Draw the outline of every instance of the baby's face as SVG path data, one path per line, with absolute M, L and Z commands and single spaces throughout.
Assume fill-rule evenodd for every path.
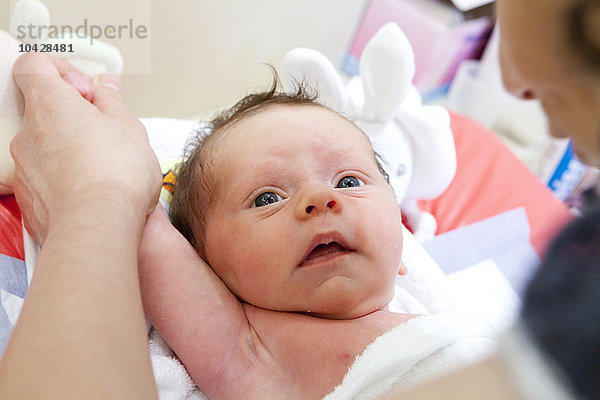
M 402 248 L 401 217 L 393 192 L 378 169 L 368 140 L 361 131 L 350 122 L 329 110 L 318 106 L 295 105 L 291 106 L 275 106 L 262 111 L 229 128 L 214 155 L 214 190 L 211 207 L 206 218 L 206 253 L 209 264 L 232 291 L 243 301 L 265 309 L 310 313 L 331 318 L 355 318 L 384 307 L 391 299 L 395 277 L 398 272 Z

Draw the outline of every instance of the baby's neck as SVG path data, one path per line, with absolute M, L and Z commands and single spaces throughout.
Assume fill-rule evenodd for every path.
M 354 361 L 377 337 L 415 317 L 417 315 L 393 313 L 386 309 L 382 309 L 355 319 L 329 319 L 304 313 L 283 312 L 266 310 L 245 304 L 244 306 L 248 320 L 257 339 L 253 346 L 257 345 L 267 351 L 256 350 L 257 354 L 270 354 L 274 369 L 281 375 L 279 381 L 295 387 L 298 393 L 302 393 L 298 398 L 321 398 L 332 391 L 334 387 L 340 383 Z M 290 381 L 285 377 L 294 377 Z

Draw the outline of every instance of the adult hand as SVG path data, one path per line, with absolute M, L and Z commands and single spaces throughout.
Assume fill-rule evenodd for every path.
M 160 169 L 156 158 L 150 147 L 143 125 L 129 113 L 121 98 L 119 81 L 115 76 L 107 74 L 100 76 L 95 83 L 91 94 L 85 81 L 73 84 L 72 77 L 76 71 L 66 63 L 38 53 L 28 53 L 18 59 L 13 68 L 14 78 L 25 97 L 25 112 L 21 129 L 11 143 L 11 152 L 16 166 L 14 186 L 14 192 L 22 212 L 26 229 L 40 245 L 54 224 L 73 210 L 102 202 L 118 208 L 122 207 L 143 217 L 153 210 L 159 195 L 161 178 Z

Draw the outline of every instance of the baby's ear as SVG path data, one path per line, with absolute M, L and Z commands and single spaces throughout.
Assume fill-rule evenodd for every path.
M 408 271 L 404 263 L 401 260 L 400 265 L 398 272 L 398 275 L 406 275 Z

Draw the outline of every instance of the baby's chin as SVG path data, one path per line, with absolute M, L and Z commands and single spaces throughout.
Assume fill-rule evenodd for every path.
M 339 320 L 350 320 L 360 318 L 381 311 L 389 311 L 388 305 L 394 294 L 392 292 L 391 296 L 381 292 L 379 295 L 373 295 L 366 298 L 360 299 L 343 296 L 338 297 L 327 303 L 323 303 L 318 305 L 313 304 L 313 309 L 308 308 L 298 311 L 304 314 L 326 319 Z
M 360 285 L 358 287 L 341 285 L 337 286 L 332 286 L 329 291 L 322 293 L 323 296 L 311 304 L 314 308 L 310 309 L 310 312 L 301 311 L 307 314 L 329 319 L 348 320 L 359 318 L 372 314 L 379 311 L 388 311 L 388 305 L 394 297 L 394 286 L 393 282 L 390 284 L 384 284 L 378 283 L 377 287 L 366 288 Z M 365 286 L 369 286 L 367 282 Z

